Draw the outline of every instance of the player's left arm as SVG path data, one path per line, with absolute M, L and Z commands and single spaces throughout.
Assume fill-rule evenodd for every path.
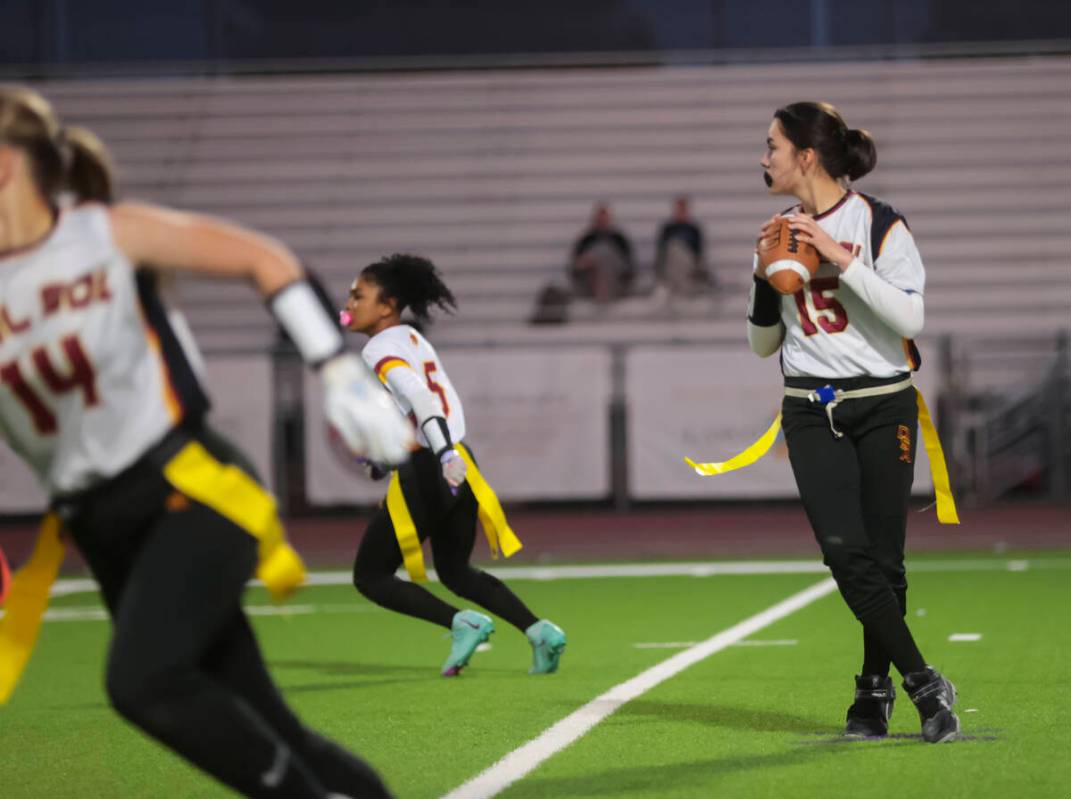
M 162 270 L 185 270 L 227 277 L 243 277 L 251 279 L 265 297 L 304 277 L 304 272 L 296 256 L 283 244 L 274 238 L 213 217 L 139 203 L 120 203 L 108 210 L 113 236 L 118 247 L 134 263 L 152 266 Z
M 412 409 L 417 421 L 418 426 L 424 433 L 433 452 L 438 456 L 453 446 L 442 405 L 437 395 L 431 391 L 414 369 L 407 363 L 399 359 L 396 366 L 380 373 L 381 378 L 395 395 L 403 398 Z
M 225 221 L 205 216 L 137 203 L 122 203 L 108 209 L 108 219 L 115 246 L 133 263 L 169 270 L 187 270 L 210 275 L 251 278 L 268 301 L 269 309 L 293 340 L 304 360 L 318 371 L 325 384 L 325 413 L 355 453 L 391 464 L 405 462 L 412 439 L 411 428 L 359 358 L 346 351 L 342 334 L 330 308 L 325 307 L 323 295 L 316 291 L 293 252 L 273 238 Z
M 870 269 L 856 257 L 843 267 L 840 282 L 846 285 L 887 325 L 900 336 L 911 340 L 920 333 L 924 324 L 924 307 L 923 294 L 925 279 L 925 271 L 912 235 L 903 221 L 899 219 L 889 230 L 875 258 L 874 268 Z
M 295 254 L 280 242 L 270 237 L 225 221 L 197 214 L 137 203 L 122 203 L 109 208 L 109 221 L 115 245 L 133 263 L 149 266 L 165 271 L 185 270 L 223 277 L 247 278 L 253 281 L 267 300 L 270 309 L 295 343 L 307 363 L 318 368 L 341 356 L 344 350 L 342 334 L 331 312 L 306 276 Z M 347 372 L 357 374 L 351 363 Z M 374 384 L 369 374 L 364 378 Z
M 404 398 L 412 409 L 418 425 L 428 442 L 430 448 L 440 461 L 444 478 L 455 492 L 466 477 L 466 463 L 455 448 L 445 416 L 445 412 L 439 397 L 433 393 L 416 372 L 406 364 L 399 364 L 379 374 L 395 395 Z

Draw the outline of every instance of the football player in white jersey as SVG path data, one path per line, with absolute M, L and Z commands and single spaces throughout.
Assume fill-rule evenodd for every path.
M 389 501 L 373 515 L 358 550 L 354 566 L 354 583 L 359 592 L 379 605 L 441 625 L 452 632 L 452 648 L 441 670 L 444 676 L 457 676 L 479 644 L 493 632 L 493 621 L 484 614 L 451 606 L 416 583 L 399 579 L 395 573 L 403 561 L 403 536 L 397 528 L 415 526 L 411 548 L 430 538 L 436 571 L 441 582 L 454 593 L 502 617 L 526 635 L 533 649 L 532 673 L 554 673 L 566 642 L 564 632 L 550 621 L 538 619 L 504 583 L 469 563 L 475 540 L 477 516 L 483 506 L 466 478 L 466 457 L 473 457 L 464 439 L 467 427 L 462 404 L 436 351 L 420 332 L 400 320 L 406 310 L 423 323 L 433 305 L 449 311 L 455 306 L 454 298 L 429 260 L 411 255 L 392 255 L 366 267 L 352 286 L 343 315 L 344 326 L 371 337 L 361 353 L 417 427 L 420 448 L 392 479 L 397 481 L 404 509 Z
M 785 212 L 800 240 L 816 247 L 822 261 L 812 280 L 793 296 L 781 296 L 755 271 L 749 309 L 748 337 L 751 348 L 763 358 L 779 351 L 786 388 L 782 412 L 784 434 L 801 498 L 823 554 L 844 598 L 863 628 L 864 656 L 854 701 L 847 713 L 847 736 L 886 736 L 895 693 L 889 670 L 894 663 L 921 717 L 923 738 L 932 742 L 950 740 L 958 734 L 954 686 L 925 662 L 905 622 L 907 585 L 904 566 L 904 542 L 918 426 L 917 399 L 909 375 L 920 364 L 912 339 L 922 330 L 925 271 L 905 218 L 888 204 L 850 189 L 849 182 L 869 173 L 876 163 L 876 148 L 869 132 L 848 128 L 833 105 L 802 101 L 777 109 L 768 130 L 766 151 L 760 162 L 770 194 L 795 196 L 799 204 Z
M 0 433 L 34 470 L 51 498 L 51 509 L 90 564 L 115 624 L 105 682 L 110 701 L 126 719 L 235 791 L 257 797 L 389 796 L 380 778 L 366 763 L 305 727 L 283 701 L 266 668 L 239 598 L 259 559 L 258 574 L 270 585 L 291 586 L 301 579 L 300 563 L 284 543 L 272 500 L 257 484 L 240 453 L 205 426 L 207 400 L 148 282 L 135 279 L 135 264 L 246 278 L 265 295 L 274 314 L 327 384 L 328 417 L 354 450 L 395 464 L 406 460 L 412 430 L 358 356 L 344 353 L 341 332 L 308 283 L 294 255 L 280 243 L 248 230 L 197 215 L 129 203 L 110 205 L 111 178 L 99 147 L 88 137 L 63 129 L 47 101 L 31 89 L 0 88 Z M 73 194 L 77 203 L 60 207 L 63 194 Z

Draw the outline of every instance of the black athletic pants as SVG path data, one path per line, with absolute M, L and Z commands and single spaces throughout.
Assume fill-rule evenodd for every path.
M 784 397 L 782 421 L 792 467 L 803 504 L 824 557 L 848 606 L 864 626 L 865 673 L 887 673 L 890 657 L 902 673 L 919 670 L 925 665 L 903 620 L 907 607 L 907 585 L 904 563 L 906 521 L 916 453 L 918 418 L 915 388 L 911 387 L 893 394 L 842 401 L 833 411 L 834 424 L 844 437 L 835 437 L 824 407 L 803 398 Z M 856 378 L 844 380 L 786 378 L 786 385 L 811 390 L 827 384 L 847 391 L 902 381 L 903 375 L 891 378 Z
M 220 460 L 245 465 L 232 447 L 215 435 L 201 429 L 193 433 L 176 431 L 132 468 L 87 494 L 55 503 L 99 583 L 114 624 L 105 684 L 111 702 L 122 716 L 223 783 L 250 797 L 324 798 L 331 792 L 348 797 L 389 797 L 389 792 L 368 764 L 305 727 L 285 703 L 269 675 L 249 623 L 240 605 L 241 594 L 256 565 L 257 541 L 213 510 L 178 494 L 164 480 L 160 467 L 193 435 Z
M 452 592 L 485 608 L 523 631 L 538 620 L 521 600 L 499 579 L 470 565 L 469 560 L 475 543 L 478 506 L 468 482 L 462 484 L 456 497 L 452 495 L 441 473 L 441 465 L 433 453 L 423 448 L 398 470 L 402 489 L 421 542 L 430 538 L 435 569 L 441 582 Z M 395 573 L 404 561 L 388 511 L 384 505 L 373 515 L 358 549 L 353 570 L 354 585 L 361 594 L 383 607 L 432 622 L 450 629 L 458 609 L 440 599 L 421 586 L 398 578 Z

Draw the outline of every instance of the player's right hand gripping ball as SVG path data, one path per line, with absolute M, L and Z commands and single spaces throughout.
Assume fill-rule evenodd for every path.
M 760 264 L 767 282 L 778 292 L 785 295 L 793 294 L 804 286 L 817 271 L 819 264 L 819 257 L 815 248 L 811 245 L 798 240 L 790 228 L 790 223 L 787 218 L 781 217 L 765 228 L 757 243 L 757 248 Z

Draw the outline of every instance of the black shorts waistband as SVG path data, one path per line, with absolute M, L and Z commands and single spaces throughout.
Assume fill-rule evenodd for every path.
M 784 377 L 784 383 L 785 387 L 814 390 L 827 385 L 844 391 L 888 385 L 900 382 L 910 377 L 910 373 L 906 372 L 889 377 L 860 376 L 845 378 L 797 377 Z
M 161 471 L 166 465 L 188 442 L 197 437 L 197 428 L 181 425 L 170 429 L 164 437 L 151 446 L 132 464 L 113 476 L 102 480 L 82 490 L 53 496 L 50 501 L 50 508 L 66 520 L 76 515 L 79 510 L 113 489 L 137 481 L 137 476 L 144 474 L 146 470 Z

